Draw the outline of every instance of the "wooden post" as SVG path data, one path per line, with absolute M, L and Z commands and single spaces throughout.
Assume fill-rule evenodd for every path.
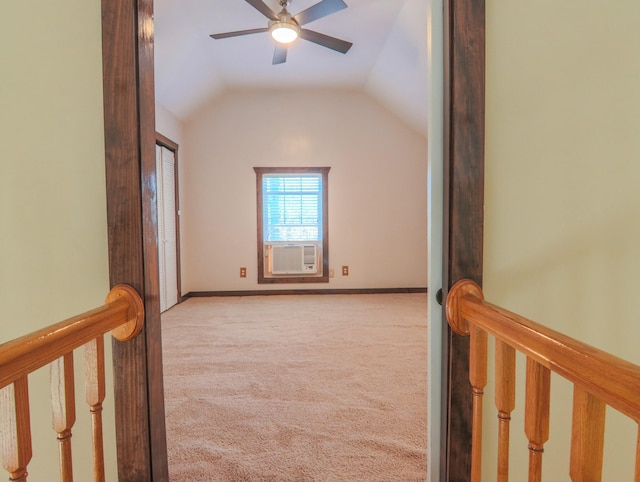
M 604 402 L 578 386 L 574 384 L 572 428 L 570 467 L 570 475 L 573 482 L 588 481 L 594 482 L 601 481 L 603 461 L 605 416 L 606 405 Z
M 155 138 L 153 60 L 153 0 L 102 0 L 104 122 L 105 126 L 105 150 L 109 252 L 109 269 L 111 286 L 124 282 L 134 287 L 143 297 L 146 317 L 141 335 L 128 342 L 113 341 L 112 350 L 114 371 L 118 475 L 119 481 L 162 481 L 168 479 L 162 363 L 158 276 L 157 218 L 155 166 Z
M 76 421 L 74 375 L 73 352 L 69 353 L 51 363 L 50 367 L 52 412 L 53 416 L 53 427 L 57 434 L 60 456 L 60 479 L 64 482 L 69 482 L 73 480 L 72 452 L 71 447 L 72 428 Z
M 103 404 L 106 392 L 105 383 L 104 337 L 99 337 L 90 342 L 85 345 L 85 399 L 90 408 L 92 424 L 93 464 L 94 482 L 103 482 L 105 478 L 104 453 L 102 417 Z
M 542 455 L 544 451 L 544 444 L 548 440 L 549 434 L 550 388 L 550 370 L 531 359 L 527 357 L 526 374 L 525 426 L 525 432 L 529 441 L 529 481 L 538 482 L 542 481 Z
M 500 340 L 496 340 L 495 373 L 495 402 L 498 413 L 498 459 L 497 478 L 498 482 L 507 482 L 509 479 L 509 451 L 510 429 L 511 412 L 515 409 L 515 349 L 507 344 Z
M 483 397 L 484 391 L 487 381 L 487 333 L 475 325 L 470 327 L 470 382 L 472 386 L 473 400 L 473 420 L 472 443 L 471 472 L 471 481 L 481 481 L 482 433 Z
M 32 456 L 32 449 L 30 419 L 28 387 L 28 380 L 26 375 L 17 380 L 12 384 L 6 386 L 0 390 L 0 438 L 3 466 L 10 474 L 10 481 L 27 482 L 27 468 Z
M 444 173 L 443 282 L 443 290 L 445 299 L 449 289 L 457 280 L 468 278 L 482 284 L 483 250 L 484 156 L 484 142 L 485 0 L 446 0 L 444 4 Z M 446 324 L 443 328 L 442 355 L 442 382 L 441 481 L 465 481 L 471 477 L 471 448 L 472 398 L 467 383 L 469 376 L 469 339 L 453 332 Z

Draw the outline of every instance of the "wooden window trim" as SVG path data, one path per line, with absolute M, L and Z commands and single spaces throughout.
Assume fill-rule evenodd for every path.
M 257 225 L 257 239 L 258 283 L 263 284 L 319 283 L 329 283 L 329 255 L 328 232 L 328 174 L 331 167 L 253 167 L 256 174 Z M 264 260 L 263 221 L 263 202 L 262 183 L 263 175 L 274 173 L 298 173 L 302 174 L 307 173 L 322 174 L 322 217 L 323 221 L 322 226 L 322 269 L 320 276 L 316 275 L 312 276 L 288 276 L 268 277 L 264 276 Z

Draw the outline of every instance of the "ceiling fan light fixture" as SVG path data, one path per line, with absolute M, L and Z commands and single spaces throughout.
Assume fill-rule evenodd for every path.
M 274 40 L 283 44 L 288 44 L 296 40 L 300 32 L 300 28 L 294 20 L 285 16 L 279 20 L 270 22 L 269 29 Z
M 287 8 L 292 0 L 277 0 L 282 8 L 280 12 L 276 13 L 267 6 L 264 0 L 244 0 L 269 20 L 267 27 L 249 29 L 213 34 L 209 36 L 214 39 L 220 39 L 269 32 L 276 43 L 272 63 L 274 65 L 286 62 L 288 45 L 300 38 L 343 54 L 347 53 L 353 44 L 341 39 L 300 27 L 348 7 L 343 0 L 321 0 L 292 17 Z

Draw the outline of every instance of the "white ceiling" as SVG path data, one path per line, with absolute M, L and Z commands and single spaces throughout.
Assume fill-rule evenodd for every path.
M 348 8 L 307 24 L 305 28 L 353 42 L 353 46 L 345 55 L 301 39 L 289 47 L 286 64 L 272 65 L 274 43 L 267 32 L 217 40 L 210 38 L 209 34 L 265 27 L 269 20 L 244 0 L 155 0 L 155 78 L 156 100 L 180 119 L 186 120 L 203 105 L 228 89 L 331 88 L 362 89 L 426 137 L 427 99 L 427 0 L 345 0 Z M 288 8 L 293 15 L 315 4 L 320 0 L 293 0 Z M 273 11 L 280 11 L 278 0 L 263 0 Z

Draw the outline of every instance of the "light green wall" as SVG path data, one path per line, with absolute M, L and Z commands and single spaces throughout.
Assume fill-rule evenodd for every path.
M 640 2 L 633 0 L 606 2 L 599 0 L 487 0 L 486 129 L 485 242 L 484 288 L 487 299 L 569 335 L 639 364 L 638 338 L 640 311 L 639 281 L 640 265 L 640 54 Z M 546 446 L 543 473 L 545 480 L 568 480 L 568 450 L 570 437 L 571 389 L 555 377 L 552 386 L 551 442 Z M 604 480 L 630 480 L 633 476 L 636 425 L 608 411 Z M 522 390 L 512 425 L 512 452 L 518 459 L 512 463 L 514 480 L 526 479 L 527 451 L 522 429 Z M 484 467 L 486 480 L 495 480 L 495 463 L 487 447 Z M 491 414 L 484 427 L 495 426 L 492 387 L 487 389 L 486 411 Z M 486 444 L 495 446 L 487 436 Z
M 99 0 L 36 0 L 27 2 L 4 2 L 0 22 L 0 134 L 2 153 L 0 181 L 0 343 L 102 304 L 108 291 L 108 279 L 101 66 L 101 12 Z M 34 451 L 34 462 L 30 467 L 30 481 L 52 480 L 57 477 L 57 444 L 50 420 L 48 372 L 45 368 L 30 378 Z M 80 371 L 76 389 L 78 396 L 78 421 L 73 435 L 75 475 L 78 480 L 91 479 L 90 428 Z M 112 428 L 105 428 L 109 479 L 115 479 L 115 436 Z M 111 400 L 105 406 L 105 427 L 113 427 L 113 408 Z

